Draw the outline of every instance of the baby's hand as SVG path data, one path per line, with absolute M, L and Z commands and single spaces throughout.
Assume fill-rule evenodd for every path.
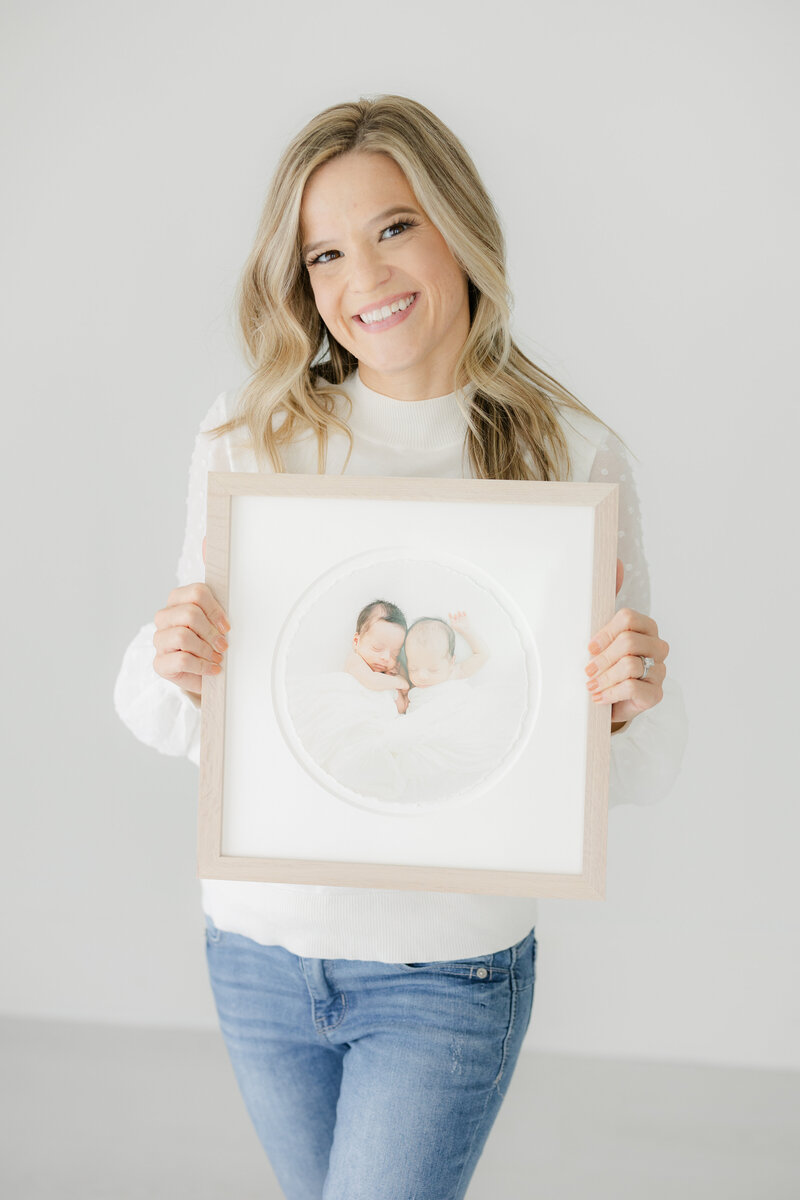
M 449 614 L 452 628 L 464 638 L 471 652 L 469 656 L 462 659 L 455 665 L 453 678 L 468 679 L 482 668 L 488 659 L 490 654 L 488 646 L 482 638 L 476 633 L 468 619 L 465 611 L 459 610 Z
M 404 690 L 408 690 L 410 683 L 404 672 L 398 664 L 396 664 L 386 673 L 392 676 L 392 678 L 396 680 L 396 686 Z
M 458 633 L 465 634 L 471 629 L 466 612 L 461 609 L 453 613 L 447 613 L 451 627 Z

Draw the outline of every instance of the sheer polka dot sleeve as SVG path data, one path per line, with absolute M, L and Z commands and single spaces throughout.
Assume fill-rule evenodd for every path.
M 678 776 L 688 737 L 688 725 L 682 690 L 668 672 L 661 702 L 638 715 L 611 737 L 609 807 L 627 804 L 649 805 L 662 800 L 672 788 Z M 644 551 L 640 507 L 630 460 L 619 439 L 608 432 L 597 449 L 589 477 L 589 482 L 614 482 L 619 484 L 618 531 L 618 555 L 625 568 L 622 586 L 616 600 L 616 611 L 624 606 L 651 616 L 649 571 Z
M 220 444 L 209 437 L 207 431 L 226 420 L 224 393 L 217 398 L 202 422 L 195 442 L 190 465 L 186 509 L 186 521 L 183 544 L 177 568 L 177 586 L 184 586 L 190 583 L 204 581 L 205 571 L 202 553 L 202 544 L 206 527 L 207 479 L 212 448 L 216 449 Z M 216 461 L 211 469 L 226 469 L 227 465 L 221 466 Z
M 616 601 L 616 609 L 627 607 L 650 615 L 650 594 L 649 571 L 644 551 L 640 507 L 631 464 L 624 448 L 618 438 L 609 432 L 597 450 L 589 478 L 590 482 L 619 483 L 618 534 L 618 556 L 624 564 L 623 584 Z
M 151 621 L 142 626 L 125 651 L 114 689 L 114 703 L 118 716 L 140 741 L 166 755 L 184 756 L 199 764 L 201 715 L 199 707 L 177 686 L 156 673 L 153 666 L 155 623 Z M 204 580 L 205 575 L 201 543 L 205 534 L 207 481 L 211 448 L 216 445 L 205 432 L 225 419 L 225 397 L 223 393 L 214 403 L 202 423 L 195 442 L 190 465 L 185 533 L 177 570 L 178 586 Z M 215 465 L 213 469 L 227 469 L 227 464 Z

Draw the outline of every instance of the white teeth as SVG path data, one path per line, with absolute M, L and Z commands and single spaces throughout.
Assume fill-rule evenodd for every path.
M 391 306 L 385 306 L 367 313 L 363 313 L 359 314 L 360 318 L 364 323 L 368 324 L 386 319 L 394 313 L 405 310 L 413 302 L 414 294 L 412 294 L 405 299 L 393 302 Z

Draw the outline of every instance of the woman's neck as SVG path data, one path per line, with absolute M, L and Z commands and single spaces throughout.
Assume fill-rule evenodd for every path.
M 392 373 L 377 371 L 361 361 L 357 369 L 360 380 L 369 390 L 399 401 L 417 402 L 451 395 L 456 390 L 452 371 L 442 367 L 432 370 L 423 364 L 418 370 Z

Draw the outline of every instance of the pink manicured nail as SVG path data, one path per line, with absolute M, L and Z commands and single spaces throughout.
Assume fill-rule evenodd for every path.
M 586 672 L 590 677 L 596 674 L 598 669 L 596 664 L 592 662 L 587 665 L 585 669 Z

